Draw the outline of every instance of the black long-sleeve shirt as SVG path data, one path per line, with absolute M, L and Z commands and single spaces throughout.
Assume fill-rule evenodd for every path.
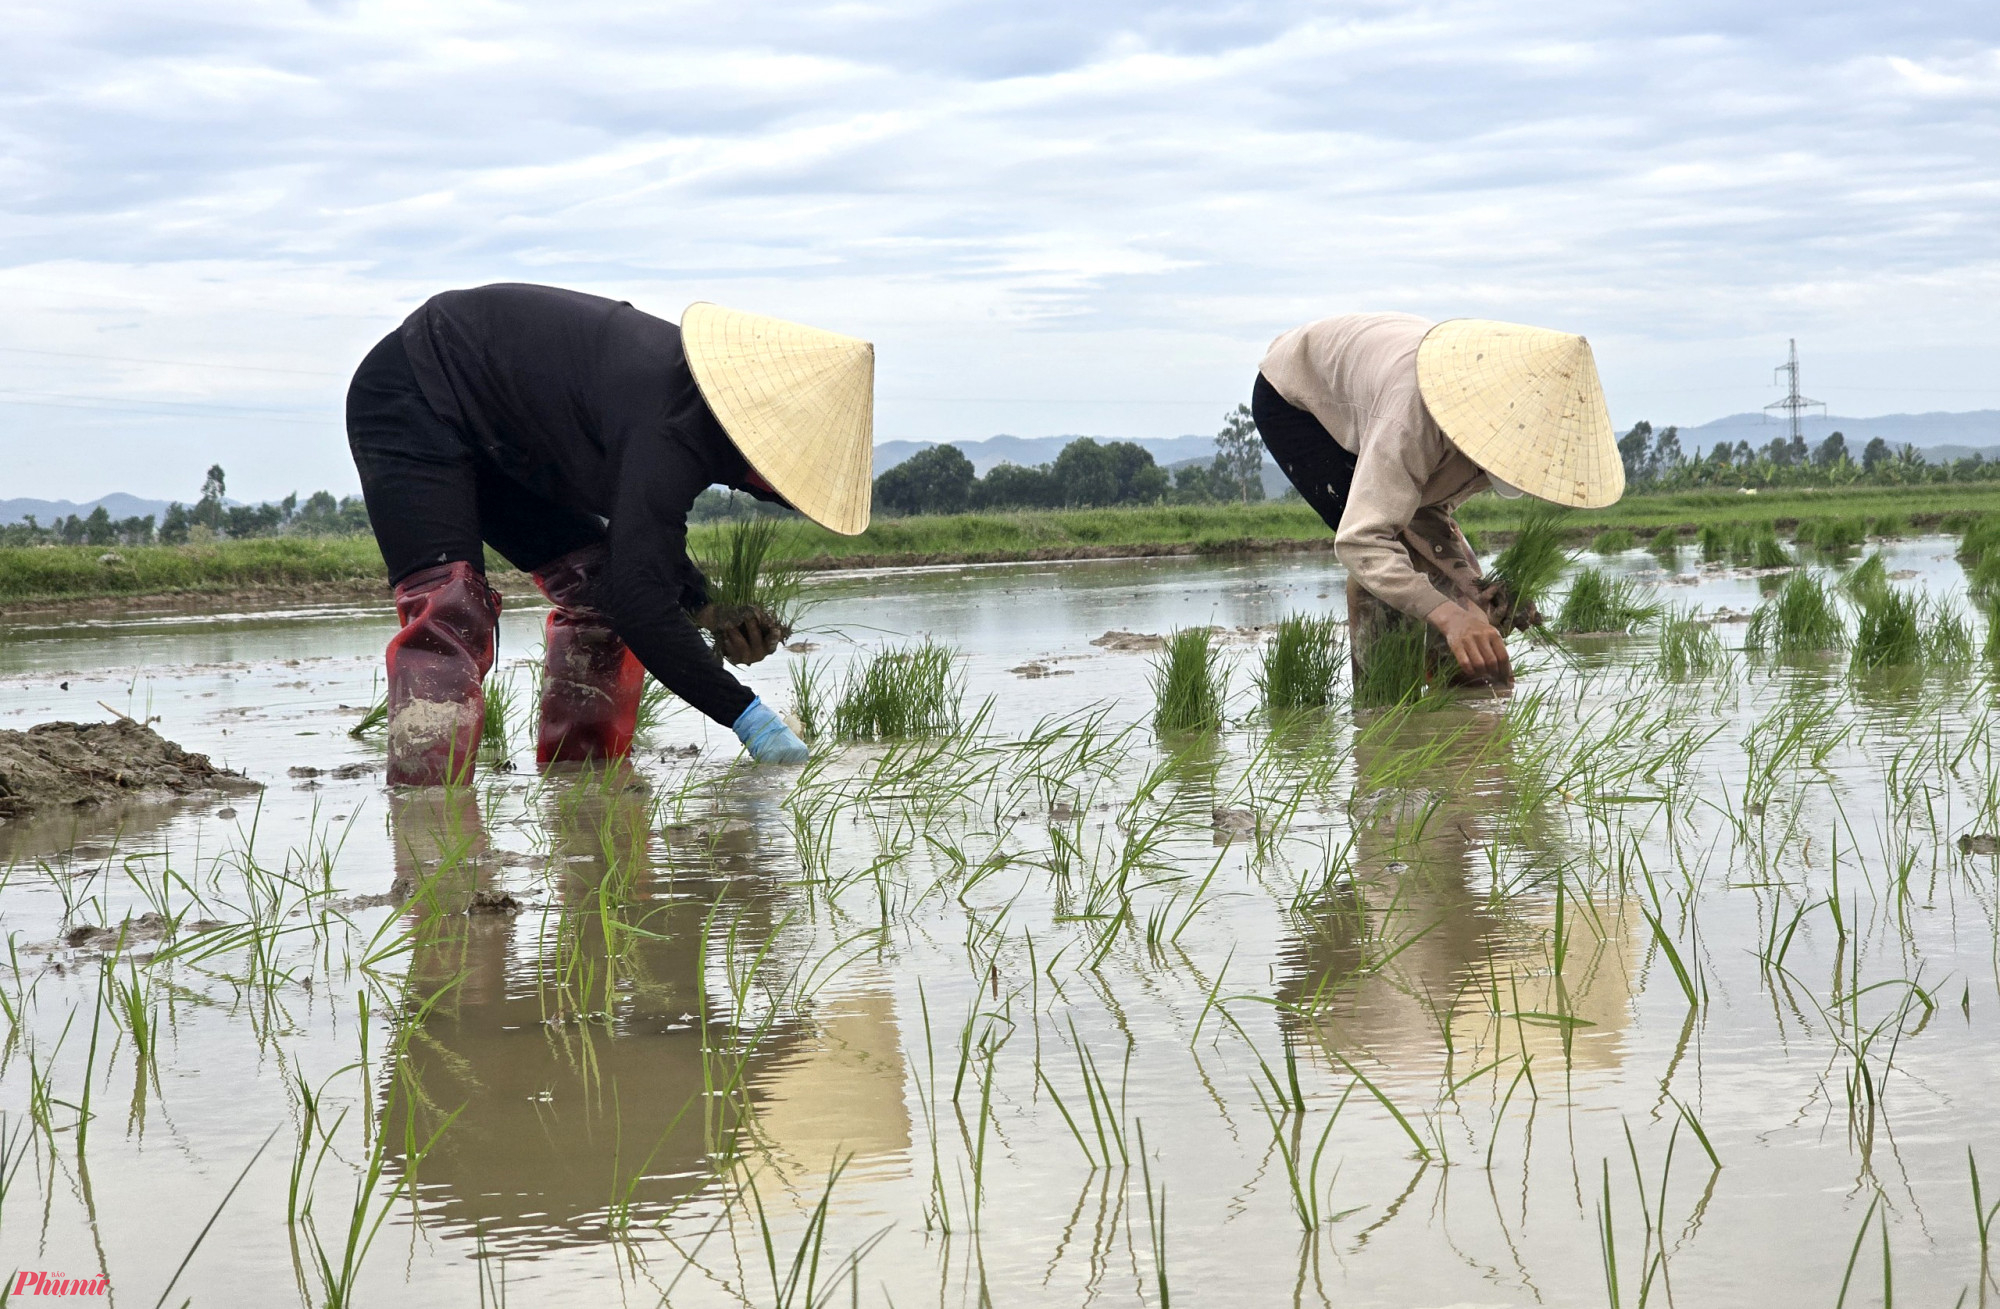
M 704 402 L 685 358 L 679 326 L 638 311 L 626 303 L 562 289 L 524 284 L 498 284 L 437 294 L 413 313 L 402 326 L 403 341 L 419 385 L 437 416 L 456 427 L 507 477 L 559 504 L 607 519 L 608 565 L 592 599 L 640 661 L 661 684 L 719 723 L 733 724 L 755 694 L 714 659 L 688 614 L 706 601 L 705 581 L 686 553 L 688 513 L 699 492 L 716 482 L 770 498 L 745 484 L 750 468 Z

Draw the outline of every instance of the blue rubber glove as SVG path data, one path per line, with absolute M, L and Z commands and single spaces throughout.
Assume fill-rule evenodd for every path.
M 760 698 L 756 698 L 733 724 L 733 730 L 757 763 L 798 764 L 807 762 L 810 754 L 807 747 Z

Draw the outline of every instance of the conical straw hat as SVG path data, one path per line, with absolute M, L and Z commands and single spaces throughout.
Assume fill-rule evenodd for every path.
M 1573 507 L 1601 508 L 1618 501 L 1625 487 L 1624 472 L 1591 349 L 1583 336 L 1496 321 L 1462 319 L 1440 322 L 1424 337 L 1417 355 L 1419 388 L 1426 407 L 1450 441 L 1480 468 L 1538 498 Z
M 701 394 L 727 434 L 756 472 L 795 509 L 834 532 L 856 536 L 869 526 L 872 491 L 872 411 L 874 355 L 870 342 L 700 302 L 687 307 L 681 325 L 684 349 Z

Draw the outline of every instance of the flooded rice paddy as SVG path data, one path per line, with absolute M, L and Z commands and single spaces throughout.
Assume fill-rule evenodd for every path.
M 1258 633 L 1287 612 L 1340 609 L 1338 567 L 1308 560 L 1031 565 L 822 579 L 804 651 L 750 670 L 767 700 L 789 702 L 787 664 L 812 659 L 828 679 L 872 649 L 929 635 L 963 653 L 962 728 L 910 744 L 823 746 L 804 769 L 743 769 L 733 737 L 674 707 L 647 732 L 631 773 L 537 777 L 528 712 L 540 611 L 517 606 L 501 620 L 511 739 L 466 792 L 387 793 L 377 741 L 352 739 L 394 620 L 387 606 L 9 622 L 0 633 L 0 728 L 124 712 L 264 783 L 263 794 L 62 814 L 1 824 L 0 1266 L 107 1279 L 114 1304 L 1453 1305 L 1987 1303 L 1987 1237 L 2000 1184 L 1995 696 L 1983 662 L 1857 675 L 1843 656 L 1746 656 L 1740 620 L 1716 623 L 1729 655 L 1713 674 L 1668 679 L 1648 635 L 1524 652 L 1518 690 L 1433 710 L 1265 721 L 1250 690 Z M 1092 640 L 1197 624 L 1230 628 L 1230 725 L 1214 738 L 1160 742 L 1152 727 L 1145 642 Z M 1684 550 L 1676 578 L 1636 552 L 1617 561 L 1665 600 L 1741 617 L 1776 578 L 1697 568 Z M 1949 538 L 1888 545 L 1889 569 L 1970 612 Z

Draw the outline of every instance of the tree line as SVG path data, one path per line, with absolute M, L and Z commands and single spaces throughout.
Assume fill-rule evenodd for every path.
M 1029 467 L 1004 462 L 980 477 L 968 457 L 954 445 L 932 446 L 880 474 L 874 482 L 874 508 L 889 515 L 962 513 L 977 510 L 1045 509 L 1264 500 L 1262 445 L 1247 406 L 1240 406 L 1225 417 L 1212 460 L 1170 470 L 1160 466 L 1150 452 L 1133 442 L 1078 438 L 1065 445 L 1052 462 Z
M 69 514 L 44 527 L 31 514 L 21 523 L 0 526 L 0 546 L 53 545 L 117 546 L 122 545 L 176 544 L 287 535 L 319 536 L 352 535 L 370 530 L 364 502 L 357 496 L 337 497 L 323 489 L 301 501 L 295 492 L 281 501 L 247 505 L 225 505 L 226 473 L 216 464 L 206 473 L 200 497 L 192 504 L 170 503 L 157 525 L 152 514 L 114 520 L 101 504 L 88 515 Z
M 2000 480 L 2000 462 L 1975 456 L 1931 464 L 1912 444 L 1893 444 L 1880 436 L 1870 439 L 1856 454 L 1840 430 L 1815 443 L 1785 434 L 1757 447 L 1747 441 L 1719 442 L 1706 450 L 1683 451 L 1676 426 L 1654 429 L 1650 422 L 1640 421 L 1617 442 L 1629 487 L 1662 491 L 1687 489 L 1870 484 L 1896 485 Z

